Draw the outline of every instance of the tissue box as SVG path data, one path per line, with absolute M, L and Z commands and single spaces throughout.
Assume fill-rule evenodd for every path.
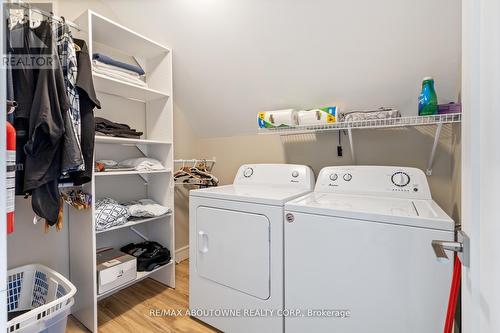
M 135 280 L 137 277 L 137 261 L 136 257 L 127 254 L 114 249 L 109 249 L 98 253 L 97 254 L 97 264 L 98 294 L 101 294 Z

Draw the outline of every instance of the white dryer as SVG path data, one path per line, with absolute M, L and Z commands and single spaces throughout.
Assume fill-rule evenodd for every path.
M 314 173 L 308 166 L 276 164 L 255 164 L 241 166 L 232 185 L 190 191 L 190 255 L 189 306 L 192 314 L 199 319 L 227 333 L 282 333 L 284 319 L 279 310 L 283 310 L 283 241 L 284 203 L 314 190 Z M 261 310 L 273 310 L 267 312 Z
M 431 245 L 432 240 L 454 240 L 454 222 L 432 199 L 426 177 L 422 171 L 414 168 L 382 167 L 378 166 L 354 166 L 350 167 L 327 167 L 320 172 L 314 192 L 285 204 L 285 308 L 303 310 L 303 316 L 285 317 L 285 332 L 290 333 L 305 333 L 314 328 L 315 333 L 339 332 L 344 333 L 404 333 L 443 332 L 452 274 L 452 262 L 443 264 L 437 261 Z

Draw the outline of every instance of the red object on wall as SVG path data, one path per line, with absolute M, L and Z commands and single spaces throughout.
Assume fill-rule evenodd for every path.
M 460 286 L 461 280 L 461 262 L 457 255 L 455 254 L 454 268 L 453 272 L 452 283 L 451 285 L 448 306 L 446 320 L 445 324 L 444 333 L 452 333 L 455 314 Z
M 7 121 L 7 142 L 6 146 L 7 152 L 7 157 L 6 161 L 7 167 L 7 177 L 6 181 L 7 195 L 7 233 L 9 234 L 14 231 L 15 197 L 15 184 L 16 162 L 16 132 L 14 127 Z

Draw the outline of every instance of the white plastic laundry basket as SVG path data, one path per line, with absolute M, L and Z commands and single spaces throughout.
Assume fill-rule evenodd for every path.
M 7 325 L 7 332 L 26 333 L 64 333 L 66 329 L 67 316 L 70 315 L 71 307 L 74 303 L 73 297 L 76 292 L 75 286 L 59 273 L 42 265 L 32 264 L 9 270 L 8 274 L 7 303 L 8 312 L 27 311 L 9 321 Z

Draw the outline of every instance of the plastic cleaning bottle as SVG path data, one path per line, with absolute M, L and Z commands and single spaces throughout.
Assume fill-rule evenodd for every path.
M 434 79 L 431 77 L 427 77 L 423 79 L 422 87 L 422 91 L 419 97 L 419 115 L 422 116 L 434 115 L 438 113 L 438 101 L 436 93 L 434 87 Z

